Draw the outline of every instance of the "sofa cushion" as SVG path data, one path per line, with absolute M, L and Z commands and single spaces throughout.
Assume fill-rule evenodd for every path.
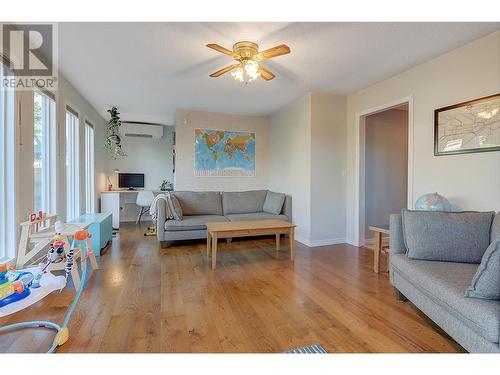
M 222 215 L 222 207 L 221 196 L 219 192 L 203 192 L 181 191 L 177 191 L 170 193 L 173 195 L 179 200 L 184 215 L 188 216 L 197 215 Z
M 405 254 L 391 254 L 390 260 L 392 272 L 396 272 L 416 288 L 462 323 L 489 341 L 499 343 L 500 309 L 500 301 L 466 298 L 464 293 L 477 269 L 477 264 L 415 260 L 409 259 Z
M 449 212 L 415 211 L 403 209 L 402 214 L 402 219 L 404 238 L 408 257 L 412 259 L 472 263 L 480 263 L 482 257 L 490 242 L 490 230 L 494 212 Z
M 182 208 L 178 200 L 175 196 L 170 194 L 167 198 L 168 206 L 168 210 L 173 219 L 177 220 L 178 221 L 183 219 L 183 213 Z
M 490 242 L 494 242 L 496 238 L 496 237 L 500 236 L 500 210 L 495 216 L 492 223 L 490 234 Z
M 266 195 L 266 196 L 263 207 L 263 211 L 269 213 L 273 214 L 278 215 L 282 212 L 283 205 L 285 200 L 285 194 L 281 193 L 277 193 L 270 191 L 268 191 Z
M 165 223 L 165 231 L 177 231 L 200 230 L 206 230 L 206 222 L 222 222 L 229 220 L 223 216 L 217 215 L 197 215 L 195 216 L 184 216 L 183 220 L 179 221 L 175 220 L 167 220 Z
M 467 297 L 483 298 L 487 299 L 500 300 L 500 235 L 495 241 L 491 243 L 483 256 L 482 260 L 473 279 L 470 287 L 466 290 L 465 295 Z
M 264 212 L 258 212 L 258 213 L 236 214 L 229 214 L 225 216 L 231 221 L 239 221 L 254 220 L 275 219 L 283 220 L 288 221 L 288 217 L 285 215 L 276 215 Z
M 231 214 L 238 214 L 249 213 L 262 212 L 265 199 L 267 194 L 267 190 L 254 190 L 256 191 L 234 192 L 223 192 L 222 197 L 223 215 Z

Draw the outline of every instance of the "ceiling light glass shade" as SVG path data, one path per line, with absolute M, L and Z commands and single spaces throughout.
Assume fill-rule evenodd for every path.
M 245 70 L 249 78 L 249 82 L 250 81 L 254 80 L 260 76 L 259 67 L 258 63 L 256 61 L 252 60 L 248 60 L 245 65 Z
M 247 83 L 252 81 L 256 79 L 260 76 L 259 67 L 258 63 L 253 60 L 249 60 L 240 65 L 236 70 L 231 73 L 231 76 L 237 81 Z
M 232 78 L 240 82 L 243 82 L 244 80 L 244 71 L 242 67 L 240 65 L 235 71 L 231 72 L 231 76 L 234 77 Z

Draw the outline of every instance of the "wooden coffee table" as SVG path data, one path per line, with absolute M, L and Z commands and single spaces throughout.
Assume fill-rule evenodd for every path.
M 223 238 L 272 235 L 273 233 L 276 237 L 276 250 L 278 251 L 280 247 L 280 234 L 288 234 L 290 239 L 290 256 L 292 263 L 294 259 L 294 237 L 295 225 L 282 220 L 272 219 L 268 220 L 239 221 L 227 222 L 211 222 L 207 223 L 207 258 L 210 254 L 210 248 L 212 253 L 212 269 L 216 269 L 216 260 L 218 239 Z

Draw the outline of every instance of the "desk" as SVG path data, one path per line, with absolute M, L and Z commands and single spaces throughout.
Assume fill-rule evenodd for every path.
M 135 204 L 139 190 L 115 190 L 111 191 L 107 191 L 101 192 L 101 213 L 112 213 L 112 227 L 119 230 L 120 222 L 131 222 L 136 220 L 140 208 Z M 152 192 L 155 195 L 167 192 L 156 190 Z
M 381 252 L 389 248 L 387 247 L 382 247 L 382 234 L 390 235 L 389 225 L 372 225 L 374 226 L 369 226 L 369 230 L 374 233 L 373 244 L 372 249 L 374 253 L 374 272 L 379 274 L 380 266 L 380 256 Z

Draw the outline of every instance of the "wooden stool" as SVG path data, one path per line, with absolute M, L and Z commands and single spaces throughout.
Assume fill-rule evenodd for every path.
M 373 269 L 375 273 L 379 273 L 380 269 L 380 256 L 381 252 L 388 253 L 389 251 L 389 245 L 382 245 L 382 234 L 390 235 L 389 226 L 387 225 L 376 225 L 372 226 L 369 226 L 369 230 L 374 233 L 373 242 L 373 247 L 366 246 L 372 249 L 374 253 L 374 264 Z

